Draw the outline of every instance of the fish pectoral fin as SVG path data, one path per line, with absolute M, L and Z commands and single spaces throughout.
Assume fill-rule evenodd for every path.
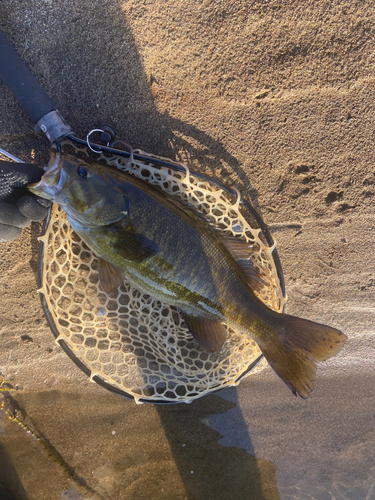
M 221 348 L 227 337 L 227 333 L 225 328 L 218 320 L 212 320 L 197 316 L 190 315 L 182 311 L 182 314 L 189 330 L 197 342 L 206 350 L 210 352 L 216 352 Z
M 158 246 L 155 243 L 144 236 L 128 230 L 122 230 L 119 234 L 113 246 L 117 252 L 125 259 L 134 262 L 140 262 L 157 254 L 160 250 Z
M 245 241 L 234 236 L 228 235 L 224 235 L 223 239 L 226 247 L 234 257 L 241 268 L 244 272 L 246 276 L 249 285 L 251 289 L 259 292 L 265 285 L 264 281 L 258 270 L 256 268 L 250 258 L 251 254 L 251 246 Z
M 103 259 L 99 257 L 99 265 L 98 270 L 100 283 L 104 291 L 109 295 L 116 289 L 117 289 L 124 280 L 124 277 L 121 272 L 120 272 L 109 263 Z

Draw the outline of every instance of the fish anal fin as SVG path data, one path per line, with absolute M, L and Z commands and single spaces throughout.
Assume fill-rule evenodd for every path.
M 219 321 L 191 315 L 183 312 L 183 316 L 189 330 L 192 334 L 194 338 L 203 348 L 209 352 L 216 352 L 221 348 L 227 337 L 227 333 L 225 328 Z
M 116 239 L 113 245 L 114 249 L 125 259 L 134 262 L 139 262 L 152 257 L 159 252 L 159 248 L 155 243 L 144 236 L 135 232 L 123 229 L 118 232 Z
M 246 279 L 251 289 L 260 292 L 264 285 L 264 280 L 251 260 L 252 250 L 252 246 L 247 242 L 237 237 L 230 235 L 223 235 L 223 241 L 225 246 L 234 257 L 246 276 Z
M 278 336 L 278 341 L 260 345 L 262 352 L 270 365 L 296 396 L 306 399 L 313 389 L 317 362 L 326 360 L 338 353 L 347 338 L 343 333 L 334 328 L 307 320 L 283 314 L 280 330 L 276 332 Z
M 99 264 L 98 268 L 99 276 L 100 283 L 104 291 L 109 295 L 116 289 L 117 289 L 124 280 L 124 276 L 112 265 L 105 260 L 99 257 Z

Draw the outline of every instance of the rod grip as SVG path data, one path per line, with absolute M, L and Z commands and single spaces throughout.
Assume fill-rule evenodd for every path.
M 1 30 L 0 33 L 0 79 L 7 85 L 21 105 L 31 120 L 35 124 L 44 116 L 48 113 L 56 109 L 55 104 L 35 78 L 17 52 Z

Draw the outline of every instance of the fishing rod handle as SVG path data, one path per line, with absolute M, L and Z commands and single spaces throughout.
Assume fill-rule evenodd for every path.
M 57 110 L 53 101 L 38 82 L 2 31 L 0 31 L 0 79 L 7 85 L 21 105 L 29 117 L 47 136 L 52 143 L 71 133 L 71 129 L 66 123 Z

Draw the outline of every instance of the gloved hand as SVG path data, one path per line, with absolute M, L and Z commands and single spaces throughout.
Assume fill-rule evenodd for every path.
M 41 198 L 35 196 L 26 189 L 26 184 L 33 182 L 38 182 L 45 171 L 33 164 L 17 163 L 4 161 L 0 161 L 0 243 L 6 241 L 11 241 L 19 237 L 22 232 L 22 228 L 26 227 L 31 221 L 40 221 L 46 217 L 50 202 Z

